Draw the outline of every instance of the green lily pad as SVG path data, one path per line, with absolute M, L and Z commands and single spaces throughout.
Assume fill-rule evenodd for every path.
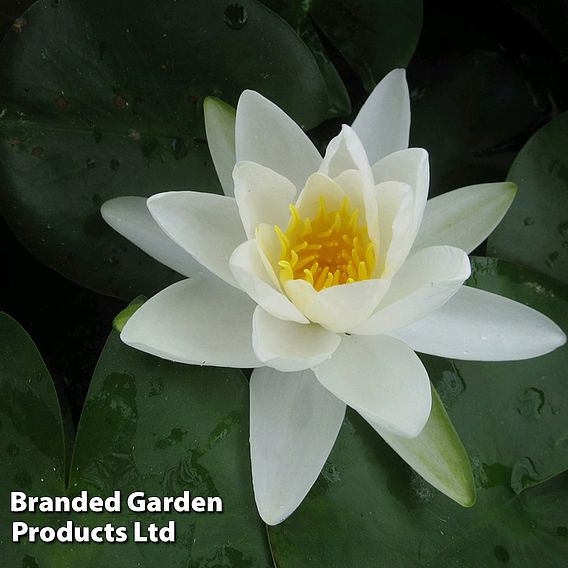
M 430 487 L 399 458 L 356 413 L 349 413 L 333 451 L 317 483 L 296 513 L 281 525 L 269 528 L 269 537 L 276 564 L 281 568 L 366 566 L 387 567 L 425 566 L 429 567 L 498 566 L 502 563 L 515 567 L 562 566 L 568 553 L 568 477 L 565 473 L 550 480 L 554 475 L 568 469 L 568 422 L 568 384 L 564 376 L 568 364 L 568 346 L 551 354 L 524 362 L 485 363 L 453 361 L 432 357 L 422 358 L 472 461 L 477 489 L 477 504 L 467 510 Z M 564 329 L 568 329 L 568 290 L 550 278 L 500 260 L 474 259 L 474 275 L 469 284 L 527 303 L 554 318 Z
M 555 277 L 564 283 L 568 283 L 568 156 L 566 150 L 568 143 L 568 113 L 564 113 L 539 130 L 525 145 L 515 160 L 507 177 L 511 181 L 515 182 L 519 188 L 516 198 L 510 210 L 488 241 L 488 250 L 489 254 L 524 264 Z
M 309 3 L 309 13 L 317 25 L 361 78 L 364 88 L 370 92 L 379 81 L 392 69 L 407 66 L 415 52 L 422 28 L 423 6 L 422 0 L 316 0 Z
M 518 149 L 518 140 L 542 118 L 542 112 L 524 79 L 501 54 L 481 49 L 463 53 L 445 53 L 437 57 L 417 59 L 410 65 L 408 74 L 412 100 L 411 146 L 426 148 L 430 155 L 431 177 L 430 192 L 431 196 L 461 187 L 478 183 L 503 181 Z
M 139 293 L 150 295 L 177 279 L 176 274 L 158 264 L 106 226 L 98 210 L 105 200 L 122 195 L 147 196 L 160 191 L 187 189 L 220 192 L 205 140 L 202 105 L 205 97 L 212 94 L 234 105 L 243 88 L 253 88 L 271 98 L 306 128 L 316 126 L 331 114 L 325 80 L 310 50 L 286 23 L 264 6 L 252 0 L 235 3 L 201 0 L 190 2 L 164 1 L 157 10 L 153 0 L 97 1 L 86 0 L 37 2 L 24 15 L 25 25 L 20 31 L 10 30 L 0 46 L 0 207 L 12 230 L 37 258 L 72 280 L 100 292 L 128 299 Z
M 407 66 L 416 49 L 422 28 L 423 0 L 314 0 L 307 2 L 299 0 L 261 0 L 283 17 L 309 41 L 305 41 L 318 57 L 326 62 L 327 55 L 312 24 L 321 31 L 360 77 L 366 90 L 371 91 L 378 82 L 392 69 Z
M 317 29 L 307 12 L 308 5 L 297 1 L 275 0 L 259 0 L 264 4 L 288 22 L 312 52 L 326 82 L 331 113 L 338 116 L 348 116 L 351 112 L 351 104 L 346 87 L 323 44 Z
M 25 331 L 9 316 L 0 312 L 0 433 L 2 440 L 2 459 L 0 469 L 0 491 L 5 497 L 9 490 L 29 492 L 36 495 L 46 492 L 59 492 L 64 489 L 65 469 L 65 455 L 62 418 L 55 388 L 50 375 L 37 349 Z
M 107 497 L 117 490 L 122 492 L 123 504 L 121 513 L 57 514 L 22 513 L 12 516 L 3 508 L 0 512 L 0 533 L 5 540 L 1 543 L 4 565 L 64 568 L 114 566 L 125 568 L 162 565 L 201 568 L 216 566 L 263 568 L 271 565 L 264 528 L 256 512 L 251 487 L 248 448 L 248 385 L 240 371 L 178 365 L 145 355 L 123 345 L 116 332 L 112 333 L 98 363 L 80 422 L 66 492 L 61 421 L 55 394 L 50 378 L 31 340 L 14 321 L 3 315 L 0 319 L 0 347 L 16 356 L 0 358 L 0 372 L 2 437 L 9 457 L 0 467 L 0 486 L 3 492 L 22 490 L 34 495 L 75 495 L 86 489 L 89 495 Z M 69 519 L 79 526 L 125 526 L 129 529 L 130 541 L 120 544 L 12 544 L 7 539 L 13 521 L 24 521 L 31 525 L 59 527 Z M 222 496 L 224 513 L 132 513 L 123 502 L 132 491 L 144 491 L 147 496 L 178 496 L 184 490 L 190 490 L 193 496 Z M 176 521 L 176 542 L 172 544 L 142 544 L 133 542 L 132 522 L 141 521 L 144 528 L 151 522 L 164 527 L 171 520 Z

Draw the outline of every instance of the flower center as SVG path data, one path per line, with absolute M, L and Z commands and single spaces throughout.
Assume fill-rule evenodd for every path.
M 280 279 L 283 284 L 289 279 L 302 279 L 307 281 L 318 291 L 333 286 L 367 279 L 372 275 L 375 264 L 375 254 L 374 245 L 370 240 L 366 226 L 359 225 L 359 210 L 351 208 L 349 200 L 346 196 L 338 210 L 328 211 L 324 197 L 320 196 L 318 212 L 313 218 L 302 218 L 296 207 L 290 204 L 291 215 L 288 227 L 284 233 L 277 224 L 274 228 L 281 242 L 280 271 Z

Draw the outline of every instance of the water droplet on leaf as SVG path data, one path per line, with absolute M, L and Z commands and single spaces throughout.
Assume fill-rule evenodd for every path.
M 541 416 L 545 401 L 545 395 L 543 391 L 534 387 L 529 387 L 520 394 L 517 399 L 518 400 L 517 411 L 522 417 L 529 419 L 539 419 Z
M 245 25 L 248 19 L 248 15 L 245 8 L 241 5 L 237 3 L 228 5 L 224 12 L 224 20 L 226 24 L 230 29 L 234 30 L 238 30 L 242 29 Z
M 497 560 L 502 563 L 508 563 L 510 559 L 510 555 L 506 548 L 500 545 L 496 545 L 494 549 L 494 555 Z
M 514 463 L 512 468 L 510 486 L 517 494 L 521 493 L 524 489 L 533 485 L 538 481 L 538 473 L 533 461 L 528 457 L 522 457 Z
M 171 151 L 173 156 L 177 160 L 184 158 L 188 153 L 188 148 L 186 144 L 183 139 L 178 137 L 173 140 L 171 146 Z

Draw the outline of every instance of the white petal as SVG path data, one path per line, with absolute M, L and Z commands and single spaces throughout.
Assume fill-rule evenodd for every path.
M 314 324 L 304 325 L 275 318 L 259 306 L 255 310 L 253 320 L 253 334 L 252 338 L 253 348 L 259 360 L 271 367 L 283 372 L 297 371 L 311 368 L 328 359 L 339 346 L 341 339 L 337 334 L 327 331 L 320 326 Z
M 305 280 L 290 280 L 285 283 L 284 288 L 288 296 L 307 318 L 313 322 L 318 323 L 330 331 L 341 333 L 349 331 L 362 323 L 373 313 L 390 285 L 390 281 L 379 279 L 369 279 L 347 284 L 332 286 L 318 292 Z
M 204 266 L 231 285 L 237 286 L 229 267 L 229 258 L 236 247 L 247 239 L 238 214 L 237 204 L 234 198 L 206 193 L 178 191 L 158 194 L 149 198 L 147 203 L 151 214 L 165 233 Z
M 248 237 L 254 238 L 256 227 L 262 223 L 273 225 L 278 225 L 285 230 L 290 216 L 289 205 L 295 201 L 296 189 L 289 180 L 270 169 L 253 162 L 239 162 L 234 169 L 233 176 L 235 184 L 235 196 L 243 226 Z
M 205 127 L 208 145 L 216 171 L 225 195 L 234 196 L 232 173 L 236 161 L 235 148 L 235 108 L 214 97 L 206 97 L 204 101 L 204 109 Z
M 266 271 L 275 288 L 282 291 L 281 285 L 278 276 L 279 271 L 278 262 L 280 258 L 282 246 L 277 236 L 273 226 L 266 224 L 262 224 L 257 227 L 255 235 L 258 251 Z
M 348 125 L 342 125 L 341 132 L 334 138 L 328 144 L 324 158 L 318 170 L 332 178 L 336 177 L 347 170 L 355 169 L 360 171 L 365 179 L 372 183 L 373 176 L 371 168 L 363 145 L 353 130 Z
M 195 277 L 174 284 L 151 298 L 141 306 L 127 322 L 121 334 L 123 342 L 135 348 L 168 360 L 192 364 L 242 368 L 262 366 L 252 350 L 252 317 L 255 304 L 244 294 L 217 278 Z
M 378 217 L 378 227 L 380 234 L 380 247 L 376 248 L 378 252 L 375 276 L 379 275 L 385 278 L 392 278 L 404 262 L 411 248 L 413 242 L 414 204 L 412 189 L 409 185 L 395 181 L 379 183 L 375 188 Z
M 236 156 L 238 161 L 249 161 L 256 162 L 275 171 L 288 179 L 298 188 L 302 188 L 310 174 L 314 173 L 318 168 L 321 161 L 321 156 L 311 141 L 298 125 L 277 106 L 258 93 L 247 89 L 242 94 L 237 105 L 236 128 Z
M 387 293 L 381 302 L 377 311 L 366 321 L 351 331 L 356 334 L 371 335 L 389 332 L 408 325 L 427 315 L 444 304 L 455 294 L 470 275 L 471 269 L 468 256 L 460 249 L 440 246 L 424 249 L 410 257 L 397 273 Z
M 433 198 L 427 202 L 423 220 L 414 245 L 414 250 L 440 244 L 446 244 L 460 248 L 468 253 L 472 251 L 487 238 L 504 217 L 514 198 L 518 187 L 512 183 L 504 183 L 490 183 L 464 187 Z
M 380 250 L 379 233 L 379 228 L 376 198 L 374 188 L 373 174 L 363 145 L 355 133 L 350 127 L 343 125 L 340 134 L 331 140 L 326 150 L 326 154 L 320 167 L 320 171 L 330 177 L 338 179 L 350 186 L 356 181 L 352 174 L 346 173 L 354 170 L 358 172 L 360 189 L 358 208 L 363 203 L 368 232 L 376 250 Z M 351 193 L 356 193 L 351 186 Z
M 307 324 L 309 322 L 298 309 L 274 284 L 259 253 L 256 240 L 252 239 L 240 245 L 235 250 L 230 259 L 230 266 L 234 277 L 241 288 L 257 303 L 276 318 Z
M 266 367 L 253 371 L 250 382 L 250 434 L 252 473 L 255 498 L 260 515 L 266 524 L 275 525 L 287 518 L 300 504 L 318 477 L 333 446 L 342 424 L 346 406 L 319 384 L 311 371 L 284 374 Z
M 320 198 L 324 197 L 327 210 L 331 211 L 335 210 L 339 210 L 345 197 L 345 193 L 337 183 L 321 172 L 316 172 L 309 177 L 304 187 L 299 196 L 296 204 L 298 211 L 302 217 L 308 217 L 313 218 L 317 214 L 320 204 Z
M 396 452 L 418 473 L 427 481 L 443 493 L 464 507 L 470 507 L 476 502 L 475 485 L 470 463 L 466 452 L 435 390 L 432 387 L 432 408 L 430 416 L 426 425 L 418 437 L 410 439 L 395 435 L 379 425 L 370 421 L 371 425 Z
M 414 191 L 413 205 L 414 211 L 412 231 L 408 238 L 413 242 L 419 230 L 427 200 L 429 185 L 429 163 L 427 150 L 419 148 L 411 148 L 388 155 L 373 165 L 373 173 L 376 184 L 395 180 L 410 185 Z
M 101 213 L 105 221 L 115 230 L 145 252 L 163 264 L 185 276 L 192 276 L 209 272 L 187 252 L 166 235 L 150 214 L 146 202 L 147 198 L 131 196 L 133 197 L 119 197 L 105 202 L 101 208 Z
M 362 107 L 353 123 L 352 127 L 361 140 L 371 161 L 376 161 L 391 153 L 408 147 L 410 124 L 410 103 L 409 92 L 404 69 L 395 69 L 386 75 L 375 88 Z
M 365 417 L 398 436 L 415 437 L 421 432 L 429 417 L 431 406 L 431 390 L 427 372 L 417 355 L 404 343 L 388 336 L 383 335 L 374 337 L 350 336 L 343 338 L 340 346 L 331 358 L 314 369 L 317 378 L 326 388 Z
M 444 306 L 422 319 L 409 326 L 391 333 L 410 345 L 415 351 L 451 358 L 466 360 L 493 361 L 519 360 L 531 358 L 545 354 L 564 344 L 566 340 L 564 332 L 551 320 L 536 310 L 504 297 L 481 290 L 463 286 Z
M 349 198 L 352 209 L 356 209 L 361 213 L 366 213 L 364 192 L 365 190 L 365 184 L 362 173 L 358 170 L 353 169 L 344 171 L 338 176 L 334 180 L 340 187 L 345 195 Z

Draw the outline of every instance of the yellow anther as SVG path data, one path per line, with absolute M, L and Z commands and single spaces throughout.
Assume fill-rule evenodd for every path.
M 310 219 L 306 218 L 304 221 L 304 227 L 300 235 L 300 237 L 305 237 L 311 235 L 312 231 L 312 224 Z
M 287 230 L 283 232 L 277 224 L 274 228 L 281 248 L 279 279 L 283 282 L 292 279 L 303 279 L 318 291 L 334 286 L 346 284 L 369 278 L 373 273 L 376 260 L 376 252 L 366 227 L 358 225 L 359 211 L 351 208 L 349 199 L 345 196 L 338 209 L 328 210 L 325 196 L 320 196 L 317 212 L 314 217 L 303 218 L 295 205 L 290 205 L 290 217 Z
M 288 230 L 295 230 L 297 227 L 301 222 L 301 218 L 297 209 L 293 204 L 289 204 L 289 208 L 291 216 L 290 217 L 289 226 Z
M 354 210 L 349 221 L 349 228 L 353 231 L 357 228 L 358 218 L 359 213 L 358 210 Z
M 332 227 L 331 228 L 333 232 L 334 232 L 338 233 L 341 227 L 341 217 L 339 212 L 337 212 L 335 216 L 334 222 Z
M 318 233 L 314 236 L 317 238 L 325 238 L 331 236 L 332 232 L 332 228 L 329 229 L 320 233 Z
M 316 255 L 313 255 L 306 257 L 299 261 L 295 267 L 295 271 L 301 270 L 309 264 L 314 260 L 316 259 Z
M 351 252 L 353 261 L 355 265 L 358 265 L 361 260 L 359 256 L 359 254 L 357 248 L 353 248 Z
M 278 264 L 281 268 L 280 275 L 281 280 L 282 280 L 286 281 L 294 278 L 294 273 L 291 266 L 289 262 L 285 261 L 279 261 Z
M 298 256 L 298 255 L 294 249 L 293 248 L 290 252 L 291 256 L 290 264 L 292 268 L 293 269 L 294 269 L 298 262 L 299 257 Z
M 289 248 L 290 247 L 290 243 L 288 238 L 284 232 L 282 231 L 278 225 L 274 225 L 274 229 L 283 247 Z
M 318 211 L 314 220 L 315 222 L 319 221 L 325 216 L 326 212 L 325 199 L 323 195 L 319 197 L 319 206 Z
M 358 275 L 355 269 L 354 265 L 352 261 L 350 261 L 347 266 L 347 272 L 350 278 L 354 280 L 358 279 Z
M 327 267 L 324 267 L 319 276 L 317 279 L 316 283 L 314 284 L 314 288 L 318 291 L 322 289 L 326 280 L 327 276 L 329 272 L 329 266 L 325 266 Z

